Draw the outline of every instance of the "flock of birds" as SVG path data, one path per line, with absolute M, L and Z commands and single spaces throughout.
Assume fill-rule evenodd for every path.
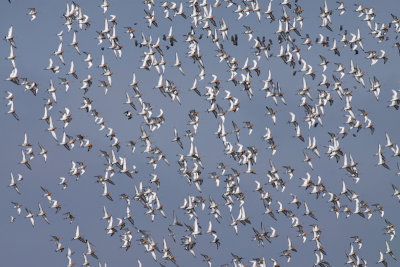
M 2 87 L 7 86 L 5 97 L 7 111 L 1 118 L 7 128 L 22 123 L 30 114 L 17 108 L 28 102 L 43 109 L 43 114 L 36 126 L 49 133 L 33 139 L 28 128 L 24 133 L 15 133 L 22 141 L 14 148 L 21 151 L 21 159 L 5 159 L 19 162 L 18 171 L 11 170 L 9 188 L 16 193 L 11 201 L 10 222 L 26 220 L 26 225 L 51 224 L 55 217 L 61 217 L 74 226 L 75 232 L 66 237 L 50 233 L 55 252 L 66 255 L 65 266 L 107 266 L 107 256 L 95 251 L 96 243 L 80 229 L 73 207 L 69 210 L 56 198 L 61 191 L 69 193 L 71 183 L 83 183 L 82 178 L 98 182 L 84 191 L 101 190 L 103 199 L 97 207 L 106 228 L 104 234 L 119 240 L 120 248 L 136 258 L 138 267 L 149 257 L 155 261 L 148 266 L 188 266 L 179 262 L 182 254 L 192 255 L 195 266 L 207 265 L 211 267 L 216 261 L 235 266 L 307 266 L 295 261 L 299 254 L 305 254 L 313 266 L 366 266 L 370 265 L 398 266 L 399 246 L 395 249 L 397 210 L 387 210 L 378 202 L 370 204 L 357 189 L 370 176 L 361 168 L 376 168 L 393 182 L 381 185 L 391 194 L 392 206 L 400 202 L 400 185 L 396 179 L 400 174 L 398 139 L 387 129 L 375 128 L 376 111 L 353 103 L 353 99 L 370 97 L 377 102 L 381 111 L 397 115 L 400 103 L 400 89 L 389 88 L 373 73 L 362 69 L 384 68 L 387 62 L 397 61 L 400 53 L 400 19 L 394 14 L 383 14 L 378 18 L 374 9 L 361 3 L 318 1 L 320 14 L 304 13 L 301 1 L 217 0 L 163 1 L 145 0 L 143 16 L 130 26 L 120 26 L 117 15 L 112 14 L 112 2 L 103 0 L 99 6 L 86 11 L 78 2 L 68 2 L 61 13 L 63 24 L 51 40 L 55 48 L 42 71 L 50 76 L 48 88 L 26 72 L 18 72 L 19 42 L 23 42 L 24 29 L 10 25 L 4 39 L 9 47 L 8 62 L 11 71 Z M 364 225 L 377 216 L 380 226 L 374 235 L 385 234 L 385 241 L 376 253 L 368 255 L 362 253 L 364 237 L 357 235 L 343 236 L 351 245 L 342 252 L 342 257 L 330 253 L 317 206 L 332 215 L 340 232 L 340 223 L 350 217 L 357 217 L 357 224 Z M 38 168 L 51 168 L 48 161 L 55 162 L 77 150 L 86 151 L 79 158 L 71 160 L 68 173 L 60 174 L 59 181 L 38 185 L 43 192 L 37 203 L 24 203 L 25 179 Z M 375 167 L 359 164 L 354 151 L 340 144 L 349 139 L 356 143 L 362 134 L 377 137 Z M 122 65 L 129 70 L 132 79 L 126 91 L 118 85 L 113 72 L 123 61 L 128 50 L 140 56 L 140 61 Z M 290 163 L 277 160 L 279 153 L 295 154 L 292 150 L 280 152 L 280 148 L 293 139 L 300 148 L 301 158 Z M 169 183 L 177 183 L 177 189 L 187 195 L 180 204 L 170 203 L 160 196 Z M 235 251 L 233 241 L 265 248 L 264 253 L 248 258 Z M 172 121 L 175 115 L 151 104 L 149 95 L 155 92 L 161 105 L 173 105 L 175 112 L 187 114 L 189 121 Z M 114 106 L 124 106 L 122 126 L 105 119 Z M 79 110 L 58 104 L 72 92 L 79 95 Z M 306 29 L 309 16 L 319 16 L 321 22 L 315 35 Z M 45 17 L 44 11 L 29 8 L 27 15 L 32 24 Z M 90 12 L 103 14 L 104 27 L 93 29 Z M 117 92 L 122 96 L 120 103 L 96 104 L 100 97 L 106 99 Z M 124 133 L 133 120 L 140 135 L 127 140 Z M 91 121 L 76 133 L 69 128 L 83 116 Z M 277 73 L 284 73 L 287 80 L 295 80 L 298 88 L 284 88 L 285 81 L 277 80 Z M 209 129 L 216 146 L 197 145 Z M 251 23 L 272 29 L 274 34 L 266 36 Z M 343 116 L 342 122 L 323 118 L 334 112 Z M 118 202 L 124 213 L 111 212 L 109 204 Z M 163 235 L 152 233 L 152 222 L 158 222 Z M 104 163 L 103 169 L 93 168 L 88 162 L 94 160 Z M 360 26 L 353 33 L 342 17 Z M 243 111 L 259 101 L 263 110 Z M 329 165 L 320 173 L 318 166 L 325 157 Z M 330 177 L 330 169 L 339 169 L 342 177 Z M 90 138 L 90 128 L 101 133 L 103 137 Z M 222 249 L 230 252 L 214 257 L 208 254 Z M 278 125 L 289 125 L 291 132 L 277 130 Z M 270 247 L 279 247 L 279 254 L 269 254 Z M 312 244 L 312 252 L 303 249 L 305 242 Z M 206 105 L 206 110 L 195 109 L 199 102 Z M 148 225 L 137 224 L 138 219 L 146 218 Z M 124 178 L 131 187 L 118 186 Z M 162 143 L 156 140 L 157 131 L 162 133 Z M 263 209 L 263 215 L 254 215 L 253 210 Z M 242 230 L 252 236 L 237 237 Z M 168 31 L 159 34 L 158 27 L 166 27 Z M 174 175 L 167 175 L 165 170 L 179 171 Z M 252 190 L 243 189 L 242 184 L 254 186 Z M 205 125 L 199 122 L 206 117 L 211 121 Z M 276 240 L 288 241 L 282 248 Z M 226 18 L 215 15 L 222 9 Z M 221 235 L 233 235 L 227 242 Z M 289 230 L 279 231 L 282 226 L 286 224 Z M 212 153 L 224 155 L 216 160 Z M 137 164 L 143 159 L 147 164 Z

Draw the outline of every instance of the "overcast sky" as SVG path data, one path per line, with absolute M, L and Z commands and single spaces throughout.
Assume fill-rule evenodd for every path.
M 2 59 L 0 86 L 4 98 L 11 91 L 18 121 L 9 112 L 9 100 L 2 99 L 0 120 L 2 127 L 0 204 L 3 215 L 0 224 L 4 234 L 1 243 L 2 262 L 6 266 L 67 266 L 66 252 L 55 252 L 56 246 L 50 235 L 61 236 L 62 245 L 73 250 L 72 261 L 82 266 L 86 245 L 73 239 L 77 224 L 83 236 L 91 242 L 101 263 L 107 262 L 107 266 L 136 266 L 139 258 L 143 266 L 174 265 L 162 258 L 163 253 L 156 252 L 158 264 L 138 240 L 142 237 L 126 219 L 125 224 L 134 232 L 129 251 L 122 248 L 121 236 L 125 231 L 119 229 L 114 236 L 107 235 L 107 220 L 103 219 L 103 205 L 114 218 L 114 224 L 125 215 L 126 201 L 120 198 L 121 193 L 130 194 L 132 214 L 137 228 L 148 232 L 162 251 L 164 237 L 179 266 L 206 266 L 201 253 L 211 256 L 213 265 L 232 264 L 232 253 L 243 258 L 243 264 L 251 265 L 250 260 L 264 257 L 269 267 L 273 257 L 282 266 L 310 266 L 315 263 L 312 223 L 321 227 L 320 241 L 326 253 L 325 260 L 333 266 L 345 265 L 353 236 L 363 237 L 363 247 L 356 254 L 373 266 L 379 259 L 379 251 L 386 251 L 385 240 L 389 242 L 395 256 L 400 257 L 400 241 L 385 234 L 386 219 L 397 226 L 400 222 L 398 199 L 393 196 L 392 183 L 400 188 L 397 166 L 399 159 L 386 144 L 385 132 L 397 144 L 400 136 L 399 111 L 389 106 L 393 90 L 399 90 L 399 50 L 394 45 L 399 41 L 394 22 L 380 41 L 372 34 L 367 22 L 389 25 L 394 19 L 390 13 L 400 17 L 398 1 L 346 1 L 347 11 L 340 17 L 336 1 L 328 1 L 332 31 L 320 26 L 324 1 L 298 1 L 304 19 L 300 37 L 293 30 L 278 42 L 278 20 L 283 17 L 282 5 L 277 1 L 271 2 L 275 21 L 266 17 L 268 1 L 260 1 L 261 21 L 253 11 L 238 20 L 237 6 L 221 1 L 220 6 L 211 8 L 217 28 L 208 20 L 212 33 L 217 29 L 220 44 L 229 56 L 239 62 L 236 79 L 240 82 L 246 73 L 242 68 L 247 58 L 251 68 L 256 59 L 260 75 L 253 70 L 249 79 L 254 95 L 250 100 L 242 84 L 235 85 L 228 80 L 231 76 L 227 63 L 218 57 L 218 48 L 201 21 L 196 28 L 191 17 L 192 9 L 187 2 L 182 2 L 187 19 L 169 10 L 171 20 L 165 18 L 164 7 L 159 3 L 152 7 L 158 26 L 149 26 L 144 10 L 148 11 L 148 6 L 140 1 L 113 1 L 105 14 L 99 1 L 75 1 L 90 20 L 91 27 L 80 29 L 76 20 L 68 32 L 63 15 L 72 2 L 54 1 L 13 1 L 2 3 L 0 32 L 5 36 L 12 25 L 15 44 L 14 54 L 20 84 L 24 77 L 39 84 L 36 97 L 21 85 L 6 80 L 13 68 L 10 60 Z M 258 149 L 256 164 L 251 166 L 256 174 L 248 174 L 246 164 L 227 155 L 223 141 L 216 135 L 221 119 L 206 111 L 212 106 L 206 95 L 214 74 L 219 78 L 220 88 L 215 102 L 226 112 L 230 105 L 225 89 L 240 101 L 240 110 L 225 113 L 226 139 L 238 150 L 232 120 L 241 128 L 239 142 L 246 151 L 251 145 Z M 328 194 L 317 197 L 300 185 L 308 172 L 316 185 L 319 175 L 328 192 L 340 195 L 343 180 L 372 210 L 376 203 L 384 207 L 384 216 L 373 210 L 370 220 L 354 214 L 356 202 L 341 195 L 341 206 L 347 205 L 353 214 L 349 217 L 340 209 L 339 218 L 332 212 Z M 225 174 L 233 174 L 232 168 L 240 172 L 240 189 L 245 197 L 243 206 L 252 224 L 238 224 L 238 235 L 234 230 L 229 210 L 222 196 L 226 191 L 225 176 L 221 177 L 219 188 L 211 177 L 211 172 L 222 173 L 217 167 L 221 161 L 227 165 Z M 150 48 L 134 44 L 143 42 L 142 34 L 154 43 L 159 39 L 166 63 L 162 81 L 171 80 L 179 91 L 180 104 L 155 89 L 160 76 L 153 65 L 149 71 L 139 68 Z M 194 141 L 203 165 L 200 176 L 204 181 L 199 192 L 180 171 L 178 154 L 189 155 L 190 139 L 184 134 L 188 130 L 194 131 L 188 115 L 191 109 L 198 111 L 199 122 Z M 199 205 L 195 208 L 203 234 L 196 236 L 195 257 L 181 245 L 181 237 L 192 234 L 184 227 L 171 226 L 173 210 L 181 222 L 193 226 L 194 220 L 180 207 L 189 196 L 200 196 L 206 199 L 204 212 Z M 105 174 L 106 161 L 99 150 L 115 152 L 117 156 L 126 158 L 128 168 L 137 167 L 131 180 L 115 166 L 114 185 L 107 184 L 113 202 L 102 196 L 103 188 L 95 176 Z M 319 88 L 331 94 L 333 104 L 325 104 L 322 123 L 308 127 L 300 93 L 304 76 L 312 99 L 306 98 L 312 108 L 318 103 Z M 133 197 L 140 182 L 155 191 L 166 213 L 166 219 L 157 211 L 153 223 L 144 205 Z M 359 183 L 355 182 L 343 167 L 343 155 L 338 162 L 327 154 L 331 136 L 327 133 L 336 133 L 342 151 L 358 162 Z M 346 96 L 340 98 L 334 87 L 333 75 L 340 78 L 335 62 L 346 68 L 341 87 L 352 91 L 351 110 L 362 125 L 360 132 L 347 125 Z M 163 109 L 165 120 L 158 129 L 151 132 L 140 112 L 143 107 L 130 86 L 135 72 L 142 100 L 152 105 L 152 116 L 157 116 Z M 117 18 L 116 30 L 123 57 L 116 57 L 107 38 L 99 45 L 96 33 L 104 30 L 104 18 L 110 19 L 113 14 Z M 47 91 L 51 79 L 56 87 L 56 101 L 49 113 L 56 128 L 57 142 L 47 130 L 48 124 L 42 119 L 46 98 L 53 98 Z M 152 153 L 144 153 L 146 146 L 140 139 L 142 126 L 149 135 L 152 146 L 162 150 L 171 165 L 160 159 L 155 170 L 148 162 Z M 195 32 L 206 75 L 200 80 L 201 66 L 187 55 L 190 50 L 186 37 L 192 26 Z M 64 131 L 75 138 L 79 135 L 85 136 L 94 147 L 89 151 L 77 142 L 71 152 L 59 144 Z M 262 89 L 270 69 L 274 85 L 280 87 L 287 104 L 277 98 L 277 105 Z M 252 228 L 260 229 L 261 221 L 268 232 L 271 225 L 280 236 L 259 247 Z M 290 218 L 277 213 L 279 200 L 302 224 L 308 240 L 304 244 Z M 277 220 L 264 213 L 265 209 L 254 180 L 260 181 L 272 199 L 271 206 Z M 36 156 L 29 162 L 32 170 L 20 163 L 25 132 Z M 92 113 L 81 109 L 85 96 L 93 101 L 92 106 L 105 121 L 106 128 L 100 132 Z M 287 184 L 284 191 L 269 184 L 267 174 L 271 170 L 270 161 L 274 163 L 280 178 Z M 108 80 L 99 66 L 102 54 L 112 73 L 112 84 L 106 95 L 99 82 Z M 359 28 L 364 50 L 340 42 L 345 31 L 350 41 Z M 271 41 L 268 60 L 262 52 L 258 59 L 254 45 L 257 36 L 267 44 Z M 30 223 L 25 208 L 38 215 L 38 202 L 46 212 L 50 225 L 36 215 L 34 228 Z M 294 44 L 298 47 L 302 59 L 314 68 L 315 79 L 301 71 L 302 64 L 298 62 Z M 72 162 L 83 162 L 87 167 L 78 181 L 69 173 Z M 79 50 L 89 52 L 93 58 L 93 66 L 89 69 L 83 53 L 79 55 L 71 44 L 75 29 Z M 294 68 L 277 56 L 287 43 L 295 61 Z M 208 208 L 210 195 L 218 204 L 222 217 L 219 224 Z M 306 202 L 318 220 L 305 215 L 304 204 L 298 209 L 291 202 L 294 193 L 302 203 Z M 363 73 L 364 87 L 349 73 L 351 60 Z M 57 214 L 44 195 L 41 186 L 52 192 L 52 199 L 63 205 Z M 278 148 L 274 155 L 263 137 L 268 126 Z M 57 34 L 62 31 L 65 67 L 54 54 L 60 42 Z M 296 248 L 289 263 L 281 255 L 287 247 L 287 236 Z M 221 243 L 219 250 L 212 242 L 212 235 L 206 233 L 210 219 Z M 289 111 L 295 114 L 305 142 L 300 141 L 290 120 Z M 10 186 L 10 173 L 23 175 L 23 180 L 18 183 L 20 195 Z M 60 119 L 65 106 L 71 111 L 72 120 L 64 130 Z M 309 136 L 316 137 L 320 158 L 307 148 Z M 121 146 L 118 153 L 107 134 L 107 126 L 112 128 Z M 163 39 L 172 24 L 176 42 L 173 47 Z M 390 170 L 377 165 L 379 143 Z M 378 102 L 370 88 L 375 76 L 381 85 Z M 90 74 L 94 82 L 86 94 L 81 89 L 82 81 Z M 1 41 L 0 47 L 2 58 L 9 57 L 10 41 Z M 387 62 L 382 58 L 372 65 L 368 51 L 375 51 L 378 58 L 381 53 L 385 50 Z M 359 109 L 366 110 L 375 130 L 372 135 Z M 229 28 L 228 38 L 224 40 L 219 29 L 222 18 Z M 294 2 L 291 7 L 284 6 L 291 23 L 296 16 Z M 60 69 L 58 74 L 46 69 L 50 57 Z M 232 196 L 234 203 L 232 214 L 237 219 L 239 212 L 239 198 Z M 320 34 L 329 38 L 329 47 L 324 47 L 316 41 Z M 176 128 L 183 142 L 183 150 L 173 141 Z M 181 62 L 185 76 L 174 66 L 176 52 Z M 151 174 L 157 174 L 160 179 L 160 188 L 150 182 Z M 266 106 L 276 109 L 276 125 L 272 121 Z M 132 98 L 138 111 L 126 104 L 126 91 Z M 76 218 L 72 225 L 65 218 L 64 212 L 72 212 Z M 39 143 L 48 150 L 46 163 L 40 154 Z M 71 88 L 66 92 L 59 78 L 69 79 Z M 71 60 L 74 64 L 78 79 L 68 74 Z M 303 150 L 312 158 L 313 170 L 304 160 Z M 291 180 L 283 167 L 289 165 L 295 170 Z M 27 14 L 32 6 L 39 12 L 34 20 Z M 308 33 L 313 44 L 310 50 L 303 43 Z M 201 96 L 190 90 L 196 78 Z M 20 217 L 10 201 L 23 205 Z M 252 135 L 244 127 L 247 120 L 254 124 Z M 188 169 L 192 170 L 196 161 L 187 155 Z M 68 186 L 64 191 L 58 177 L 66 177 Z M 328 61 L 327 70 L 323 72 L 320 55 Z M 318 85 L 325 74 L 331 86 Z M 341 56 L 331 50 L 335 38 Z M 136 150 L 132 155 L 129 141 L 137 141 Z M 128 26 L 135 30 L 135 39 L 129 39 Z M 244 26 L 248 26 L 254 31 L 250 41 Z M 343 139 L 339 132 L 340 125 L 349 132 Z M 355 11 L 359 2 L 366 8 L 364 13 Z M 168 227 L 176 233 L 176 244 L 169 235 Z M 385 256 L 390 267 L 397 265 L 389 255 Z M 229 39 L 236 34 L 239 39 L 236 47 Z M 88 255 L 93 266 L 98 266 L 97 260 Z M 123 114 L 131 111 L 133 116 L 130 120 Z M 236 1 L 243 9 L 245 2 Z M 206 9 L 215 3 L 209 0 Z M 153 49 L 158 60 L 160 53 Z M 205 15 L 202 7 L 199 15 Z M 16 219 L 10 224 L 10 216 Z

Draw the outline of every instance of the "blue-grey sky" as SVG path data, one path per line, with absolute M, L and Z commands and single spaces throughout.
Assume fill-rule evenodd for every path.
M 391 13 L 400 17 L 398 1 L 345 1 L 346 12 L 340 17 L 336 1 L 327 1 L 331 31 L 321 25 L 320 8 L 324 9 L 324 1 L 296 1 L 302 10 L 303 26 L 296 22 L 301 38 L 293 30 L 278 41 L 278 20 L 283 20 L 282 4 L 278 1 L 271 2 L 275 21 L 267 18 L 268 1 L 259 1 L 261 21 L 255 11 L 242 11 L 243 17 L 238 20 L 239 8 L 256 6 L 257 1 L 236 1 L 228 8 L 228 2 L 199 1 L 199 16 L 205 16 L 204 9 L 211 9 L 217 28 L 206 18 L 194 26 L 190 2 L 181 2 L 187 18 L 175 15 L 172 2 L 168 2 L 170 19 L 164 18 L 166 9 L 158 2 L 150 7 L 159 26 L 148 27 L 145 11 L 149 7 L 141 1 L 111 1 L 107 11 L 103 14 L 102 1 L 75 1 L 89 18 L 91 26 L 80 30 L 77 19 L 68 32 L 63 15 L 73 2 L 53 1 L 13 1 L 2 3 L 0 30 L 4 37 L 13 26 L 15 63 L 21 84 L 24 77 L 39 84 L 36 97 L 21 85 L 6 80 L 13 68 L 10 60 L 2 59 L 0 87 L 5 98 L 10 91 L 19 121 L 7 113 L 10 109 L 9 100 L 2 98 L 0 121 L 2 125 L 1 162 L 2 178 L 1 195 L 2 261 L 5 266 L 67 266 L 66 248 L 73 250 L 72 261 L 78 266 L 84 262 L 82 254 L 87 252 L 86 245 L 73 239 L 77 224 L 83 236 L 90 241 L 102 266 L 138 266 L 138 258 L 144 266 L 174 265 L 164 260 L 162 252 L 156 252 L 157 262 L 139 241 L 142 237 L 137 229 L 146 230 L 162 251 L 164 237 L 179 266 L 207 266 L 201 254 L 211 256 L 213 266 L 240 264 L 234 262 L 231 253 L 243 257 L 243 264 L 252 266 L 251 259 L 264 258 L 267 266 L 272 266 L 272 257 L 282 266 L 310 266 L 315 263 L 312 223 L 321 228 L 319 240 L 326 253 L 325 260 L 333 266 L 345 265 L 353 236 L 363 237 L 363 247 L 355 253 L 373 266 L 379 261 L 379 251 L 385 252 L 387 240 L 396 257 L 400 257 L 400 243 L 397 236 L 392 240 L 385 233 L 386 219 L 397 226 L 400 222 L 398 213 L 399 201 L 393 194 L 392 183 L 400 188 L 397 165 L 399 160 L 390 147 L 386 147 L 385 132 L 398 144 L 400 133 L 398 110 L 389 106 L 393 90 L 399 90 L 399 50 L 395 46 L 399 32 Z M 234 230 L 229 209 L 222 195 L 226 192 L 227 176 L 221 176 L 219 188 L 210 177 L 212 172 L 221 173 L 217 166 L 221 161 L 227 165 L 225 174 L 233 174 L 232 168 L 240 172 L 239 189 L 243 191 L 243 206 L 252 224 L 243 225 L 238 221 L 238 235 Z M 143 42 L 142 34 L 155 45 L 158 38 L 166 62 L 163 83 L 171 80 L 179 91 L 180 104 L 154 88 L 160 76 L 153 65 L 149 71 L 139 68 L 150 48 L 134 44 Z M 186 155 L 189 172 L 197 162 L 189 155 L 190 139 L 184 134 L 188 130 L 194 131 L 188 115 L 192 108 L 199 112 L 198 128 L 193 140 L 204 168 L 200 168 L 203 181 L 200 193 L 180 171 L 177 153 Z M 94 176 L 105 175 L 106 161 L 99 150 L 112 151 L 119 157 L 126 158 L 128 168 L 137 167 L 132 179 L 121 173 L 115 164 L 114 185 L 107 184 L 113 202 L 102 196 L 103 187 Z M 323 106 L 322 125 L 308 127 L 305 110 L 300 104 L 304 76 L 311 96 L 307 101 L 312 108 L 319 103 L 319 88 L 330 94 L 334 103 Z M 130 194 L 130 206 L 136 229 L 126 219 L 125 224 L 132 232 L 131 248 L 126 252 L 120 237 L 126 232 L 118 227 L 114 236 L 107 235 L 107 220 L 102 219 L 104 205 L 112 216 L 114 225 L 125 216 L 127 202 L 119 197 L 122 193 Z M 254 95 L 250 100 L 242 84 L 235 85 L 228 80 L 231 76 L 230 68 L 224 59 L 219 59 L 214 29 L 218 32 L 219 44 L 229 57 L 228 62 L 235 58 L 238 63 L 236 79 L 240 82 L 247 71 L 242 69 L 247 58 L 251 68 L 255 59 L 261 72 L 259 76 L 253 69 L 249 80 Z M 204 211 L 200 204 L 195 208 L 202 233 L 195 238 L 186 227 L 170 226 L 174 210 L 182 223 L 193 226 L 194 220 L 180 207 L 189 196 L 206 198 Z M 233 132 L 232 119 L 241 128 L 239 141 L 247 155 L 251 154 L 248 146 L 258 148 L 256 164 L 250 166 L 256 174 L 247 174 L 247 162 L 234 159 L 224 152 L 229 141 L 237 151 L 237 140 Z M 133 198 L 140 182 L 155 192 L 164 208 L 166 219 L 156 210 L 154 223 L 141 202 Z M 342 151 L 358 163 L 359 182 L 355 183 L 343 167 L 343 157 L 329 159 L 327 146 L 331 145 L 329 132 L 336 135 Z M 328 193 L 317 197 L 300 185 L 308 172 L 316 185 L 319 175 L 327 191 L 341 197 L 339 219 L 331 210 Z M 151 116 L 157 116 L 162 108 L 166 120 L 152 133 L 140 112 L 143 107 L 130 86 L 135 72 L 142 100 L 153 106 Z M 356 202 L 341 195 L 342 181 L 364 201 L 371 210 L 377 202 L 384 207 L 384 216 L 373 210 L 370 220 L 354 214 Z M 97 32 L 104 31 L 104 18 L 110 19 L 115 14 L 117 22 L 115 27 L 122 53 L 122 58 L 115 57 L 109 39 L 98 45 Z M 49 113 L 56 128 L 58 143 L 47 130 L 48 124 L 42 119 L 46 98 L 53 98 L 47 91 L 51 78 L 56 88 L 57 99 Z M 154 154 L 143 152 L 147 146 L 140 139 L 142 126 L 149 134 L 152 148 L 158 147 L 167 156 L 170 166 L 160 159 L 155 170 L 147 163 Z M 221 82 L 216 102 L 226 114 L 215 119 L 206 94 L 214 73 Z M 201 67 L 189 57 L 189 43 L 184 40 L 193 27 L 204 66 L 205 78 L 200 80 Z M 85 136 L 94 147 L 89 151 L 79 146 L 79 139 L 71 151 L 59 144 L 64 131 L 75 138 L 79 135 Z M 273 78 L 273 86 L 280 86 L 287 104 L 277 98 L 277 106 L 262 88 L 270 70 Z M 273 226 L 279 236 L 259 247 L 252 228 L 260 229 L 261 221 L 268 232 Z M 303 224 L 307 239 L 304 244 L 290 216 L 276 213 L 278 200 Z M 36 156 L 29 162 L 32 170 L 20 164 L 25 132 Z M 344 77 L 340 79 L 344 91 L 351 90 L 352 97 L 340 97 L 334 89 L 333 75 L 340 78 L 335 62 L 346 68 Z M 93 100 L 92 106 L 105 121 L 105 129 L 100 131 L 93 115 L 81 109 L 85 96 Z M 259 181 L 271 196 L 270 208 L 276 216 L 276 222 L 267 214 L 254 180 Z M 112 85 L 105 96 L 100 80 L 107 80 L 99 66 L 102 54 L 112 73 Z M 285 183 L 285 190 L 275 189 L 268 181 L 271 160 L 274 164 L 280 177 Z M 354 49 L 340 41 L 345 30 L 349 41 L 359 28 L 364 49 Z M 254 46 L 256 37 L 265 38 L 266 45 L 271 41 L 268 60 L 262 53 L 258 59 Z M 38 215 L 38 202 L 46 212 L 50 225 L 35 215 L 35 227 L 30 224 L 25 208 Z M 87 167 L 78 181 L 69 173 L 72 162 L 83 162 Z M 79 55 L 71 44 L 75 29 L 80 52 L 89 52 L 93 58 L 93 66 L 89 69 L 83 53 Z M 270 129 L 278 148 L 273 156 L 267 142 L 263 140 L 266 126 Z M 277 56 L 282 46 L 285 53 L 287 43 L 295 63 L 294 68 Z M 180 244 L 183 236 L 190 236 L 197 243 L 194 247 L 195 257 Z M 295 52 L 296 46 L 303 60 L 314 69 L 315 79 L 305 74 Z M 227 90 L 238 99 L 241 108 L 236 112 L 228 111 L 231 101 L 224 99 Z M 350 73 L 350 60 L 363 72 L 364 88 Z M 300 141 L 292 124 L 288 123 L 290 111 L 295 114 L 305 142 Z M 218 205 L 222 218 L 217 222 L 208 207 L 210 195 Z M 60 42 L 57 34 L 62 31 L 65 67 L 54 54 Z M 41 186 L 52 192 L 51 198 L 63 206 L 57 214 L 43 193 Z M 362 126 L 359 132 L 346 124 L 350 109 Z M 213 238 L 207 231 L 210 219 L 221 243 L 219 250 L 211 242 Z M 290 263 L 281 254 L 286 249 L 288 236 L 298 251 L 292 251 Z M 112 127 L 122 149 L 118 152 L 107 135 L 107 127 Z M 18 184 L 20 195 L 9 185 L 11 172 L 24 178 Z M 72 120 L 64 130 L 60 118 L 66 106 L 71 112 Z M 216 133 L 223 116 L 227 133 L 225 145 Z M 307 148 L 309 136 L 316 138 L 320 158 Z M 388 61 L 381 58 L 372 66 L 367 51 L 376 51 L 376 58 L 382 54 L 385 50 Z M 390 170 L 377 165 L 379 143 Z M 381 85 L 378 102 L 370 88 L 375 76 Z M 381 42 L 372 32 L 375 27 L 389 26 Z M 81 89 L 82 81 L 90 74 L 94 82 L 86 94 Z M 376 131 L 372 135 L 359 109 L 365 109 Z M 240 208 L 240 201 L 237 194 L 231 196 L 234 201 L 232 216 L 237 219 Z M 2 58 L 9 57 L 10 41 L 1 41 L 0 47 Z M 283 5 L 292 26 L 296 7 L 294 1 L 291 6 Z M 55 252 L 56 246 L 50 235 L 60 236 L 64 252 Z M 173 47 L 162 36 L 167 35 L 171 24 L 176 42 Z M 50 57 L 60 69 L 58 74 L 46 69 Z M 223 40 L 220 23 L 223 19 L 229 28 L 227 39 Z M 329 47 L 324 47 L 316 41 L 320 34 L 329 38 Z M 131 96 L 138 111 L 124 103 L 126 91 Z M 175 127 L 182 139 L 183 150 L 173 140 Z M 277 111 L 275 125 L 267 112 L 266 105 Z M 305 216 L 304 201 L 319 221 Z M 182 64 L 184 75 L 174 66 L 176 52 Z M 72 224 L 63 218 L 65 212 L 72 212 L 76 218 Z M 40 154 L 39 143 L 48 150 L 46 164 Z M 160 178 L 160 188 L 149 182 L 153 173 Z M 303 203 L 299 209 L 291 202 L 293 193 Z M 78 78 L 67 75 L 73 60 Z M 243 127 L 246 120 L 254 124 L 252 135 Z M 313 170 L 304 160 L 303 150 L 312 158 Z M 68 78 L 70 87 L 67 93 L 59 78 Z M 34 20 L 27 14 L 32 6 L 39 12 Z M 303 43 L 307 33 L 313 43 L 310 50 Z M 20 217 L 10 201 L 23 205 Z M 331 49 L 335 38 L 340 52 L 338 57 Z M 286 164 L 294 169 L 292 180 L 285 172 Z M 135 29 L 135 38 L 130 41 L 127 26 Z M 320 55 L 328 61 L 327 70 L 323 72 Z M 348 133 L 343 139 L 339 133 L 339 126 L 344 126 Z M 190 90 L 195 79 L 201 96 Z M 318 85 L 325 74 L 331 86 Z M 64 191 L 58 177 L 65 177 L 68 186 Z M 244 26 L 248 26 L 254 31 L 250 41 Z M 343 208 L 347 204 L 352 214 L 347 219 Z M 398 263 L 385 254 L 389 267 Z M 99 261 L 88 255 L 91 266 L 97 266 Z M 132 155 L 129 141 L 138 142 Z M 176 244 L 169 235 L 168 228 L 175 232 Z M 234 46 L 230 40 L 237 33 L 238 45 Z M 131 111 L 134 117 L 128 121 L 124 111 Z M 153 47 L 156 59 L 160 61 L 160 53 Z M 211 36 L 204 27 L 206 21 L 210 26 Z M 356 11 L 356 4 L 361 4 L 364 11 Z M 10 216 L 16 219 L 10 224 Z

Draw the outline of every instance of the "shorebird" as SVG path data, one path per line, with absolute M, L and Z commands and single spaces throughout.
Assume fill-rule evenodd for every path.
M 21 174 L 18 174 L 18 178 L 16 179 L 15 180 L 14 176 L 12 172 L 10 172 L 10 182 L 9 187 L 13 187 L 18 194 L 22 194 L 21 193 L 17 185 L 19 182 L 23 180 L 23 178 Z M 13 203 L 15 208 L 19 209 L 18 210 L 18 216 L 20 213 L 20 209 L 19 205 L 15 203 L 15 204 Z
M 82 238 L 84 237 L 80 234 L 79 228 L 79 225 L 76 226 L 75 237 L 74 235 L 73 240 L 78 240 L 82 242 L 83 243 L 87 243 L 88 241 Z
M 29 218 L 30 221 L 32 225 L 33 228 L 35 223 L 34 220 L 34 216 L 36 216 L 36 215 L 32 213 L 29 209 L 25 208 L 27 215 L 24 217 Z
M 34 8 L 28 8 L 29 10 L 30 11 L 26 14 L 31 16 L 30 21 L 31 21 L 35 20 L 37 15 L 39 12 Z

